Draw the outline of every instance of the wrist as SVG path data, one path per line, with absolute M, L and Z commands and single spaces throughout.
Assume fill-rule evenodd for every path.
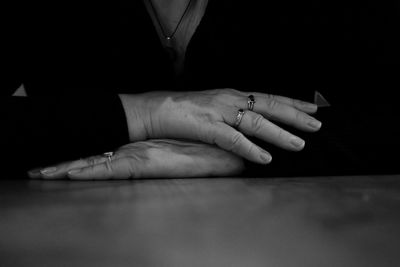
M 124 94 L 119 94 L 120 99 L 125 112 L 130 141 L 133 142 L 138 141 L 142 141 L 148 139 L 148 136 L 145 125 L 146 116 L 148 116 L 145 111 L 145 107 L 140 95 Z

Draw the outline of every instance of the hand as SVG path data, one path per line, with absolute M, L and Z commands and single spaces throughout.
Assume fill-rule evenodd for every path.
M 67 178 L 79 180 L 144 178 L 167 178 L 231 176 L 239 174 L 244 168 L 243 160 L 239 157 L 231 153 L 214 146 L 206 144 L 182 141 L 168 140 L 149 140 L 147 141 L 133 143 L 120 147 L 110 159 L 102 155 L 95 156 L 84 159 L 61 163 L 56 166 L 43 169 L 39 169 L 28 172 L 29 177 L 36 179 L 58 179 Z
M 321 123 L 309 115 L 317 111 L 317 105 L 285 97 L 258 93 L 246 93 L 231 89 L 218 89 L 198 92 L 152 92 L 139 95 L 124 95 L 120 96 L 126 112 L 131 141 L 158 138 L 184 139 L 202 141 L 209 144 L 215 144 L 224 149 L 232 152 L 254 162 L 264 164 L 269 163 L 272 158 L 270 154 L 253 143 L 244 135 L 253 136 L 287 150 L 298 151 L 304 148 L 305 142 L 301 139 L 271 122 L 272 121 L 280 122 L 302 130 L 312 132 L 320 129 Z M 247 110 L 247 101 L 250 94 L 254 95 L 256 103 L 253 111 Z M 239 108 L 246 110 L 238 127 L 234 127 Z

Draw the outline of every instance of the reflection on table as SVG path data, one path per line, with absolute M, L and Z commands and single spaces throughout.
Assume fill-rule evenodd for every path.
M 47 181 L 16 181 L 6 180 L 0 182 L 0 266 L 196 266 L 381 266 L 400 266 L 400 175 L 388 176 L 370 176 L 257 179 L 234 178 L 218 179 L 187 179 L 91 182 Z

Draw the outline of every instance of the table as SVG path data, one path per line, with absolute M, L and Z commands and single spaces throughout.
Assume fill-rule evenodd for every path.
M 308 266 L 400 266 L 400 175 L 370 176 L 274 178 L 181 179 L 91 182 L 8 180 L 0 181 L 0 266 L 206 266 Z

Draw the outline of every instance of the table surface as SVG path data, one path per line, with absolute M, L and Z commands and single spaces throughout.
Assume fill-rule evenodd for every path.
M 400 175 L 370 176 L 249 179 L 243 178 L 150 180 L 95 182 L 5 180 L 0 182 L 0 266 L 204 266 L 362 266 L 400 266 Z

